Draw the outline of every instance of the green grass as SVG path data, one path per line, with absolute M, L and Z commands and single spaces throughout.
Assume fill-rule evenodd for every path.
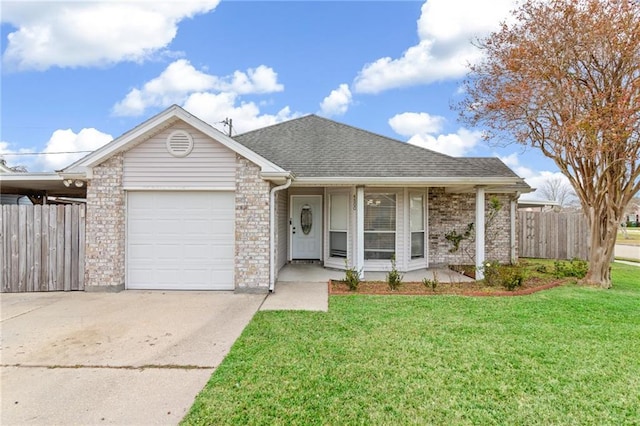
M 204 388 L 184 420 L 184 424 L 465 424 L 547 425 L 552 424 L 640 424 L 640 268 L 616 263 L 613 267 L 614 289 L 606 290 L 569 285 L 523 297 L 485 298 L 446 296 L 332 296 L 328 313 L 300 312 L 258 312 Z

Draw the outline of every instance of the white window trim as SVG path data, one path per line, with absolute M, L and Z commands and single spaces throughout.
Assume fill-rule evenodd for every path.
M 406 214 L 406 230 L 405 235 L 406 247 L 407 271 L 412 270 L 426 268 L 428 267 L 428 190 L 421 190 L 417 191 L 412 189 L 407 191 L 406 196 L 406 206 L 405 210 Z M 423 226 L 424 250 L 423 257 L 414 259 L 411 258 L 411 249 L 412 239 L 410 207 L 410 203 L 412 195 L 421 195 L 423 198 Z
M 378 193 L 395 194 L 396 198 L 395 202 L 396 212 L 396 227 L 395 231 L 375 231 L 378 233 L 388 232 L 389 233 L 395 233 L 395 245 L 396 259 L 399 257 L 398 248 L 404 249 L 402 240 L 403 238 L 398 231 L 398 221 L 404 217 L 403 212 L 399 211 L 399 207 L 400 203 L 398 201 L 399 197 L 403 197 L 404 193 L 403 189 L 393 188 L 372 188 L 364 187 L 364 195 Z M 365 271 L 389 271 L 391 265 L 390 260 L 382 259 L 364 259 L 364 267 Z M 402 264 L 398 264 L 398 269 L 404 269 Z M 362 249 L 364 255 L 364 243 Z M 362 220 L 364 220 L 364 210 L 363 212 L 363 216 Z M 364 231 L 365 234 L 368 231 Z
M 327 267 L 339 269 L 345 269 L 345 258 L 339 257 L 334 257 L 330 256 L 330 248 L 331 218 L 331 195 L 343 195 L 347 196 L 347 227 L 346 231 L 347 247 L 347 251 L 346 258 L 351 266 L 355 264 L 355 259 L 353 255 L 351 240 L 353 238 L 352 225 L 352 192 L 351 188 L 330 189 L 325 188 L 325 192 L 324 196 L 326 201 L 325 224 L 326 231 L 324 240 L 325 242 L 324 252 L 325 266 Z

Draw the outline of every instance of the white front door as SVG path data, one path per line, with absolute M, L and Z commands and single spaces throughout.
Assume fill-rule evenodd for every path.
M 317 195 L 309 196 L 302 196 L 292 195 L 291 200 L 291 246 L 292 250 L 291 255 L 292 259 L 321 259 L 322 243 L 322 196 Z

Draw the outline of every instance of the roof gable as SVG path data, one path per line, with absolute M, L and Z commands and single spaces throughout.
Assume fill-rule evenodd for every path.
M 272 177 L 280 177 L 286 175 L 287 171 L 224 134 L 198 118 L 192 115 L 177 105 L 174 105 L 146 121 L 100 148 L 60 171 L 64 175 L 81 174 L 118 153 L 125 152 L 155 134 L 171 126 L 180 120 L 184 122 L 238 154 L 239 154 L 261 167 L 262 172 Z

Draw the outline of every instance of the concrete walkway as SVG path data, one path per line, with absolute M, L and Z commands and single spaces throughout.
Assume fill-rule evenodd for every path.
M 329 280 L 339 280 L 344 278 L 344 271 L 328 269 L 316 264 L 287 264 L 279 273 L 275 288 L 275 292 L 268 295 L 260 310 L 287 310 L 328 311 L 328 286 Z M 462 282 L 473 281 L 472 279 L 447 268 L 425 269 L 403 273 L 404 282 L 414 281 L 419 282 L 426 277 L 432 279 L 436 275 L 441 282 Z M 365 280 L 382 281 L 386 280 L 386 272 L 365 272 Z
M 616 263 L 619 263 L 632 266 L 640 267 L 640 262 L 635 262 L 620 260 L 615 260 Z
M 125 425 L 178 424 L 197 396 L 264 299 L 266 295 L 235 294 L 231 292 L 156 292 L 125 291 L 117 294 L 72 292 L 0 294 L 0 425 L 30 424 Z

